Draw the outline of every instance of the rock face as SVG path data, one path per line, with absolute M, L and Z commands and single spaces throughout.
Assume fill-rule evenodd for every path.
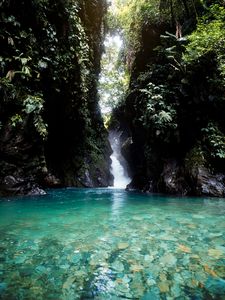
M 43 193 L 42 188 L 64 186 L 108 186 L 111 176 L 109 171 L 111 149 L 109 145 L 98 105 L 97 85 L 104 32 L 104 15 L 106 11 L 106 4 L 104 0 L 96 1 L 79 1 L 72 3 L 68 1 L 22 1 L 21 3 L 12 0 L 3 2 L 0 15 L 1 20 L 0 39 L 1 44 L 0 55 L 0 162 L 0 193 L 12 194 Z
M 196 167 L 192 169 L 185 169 L 185 166 L 181 164 L 175 159 L 171 159 L 166 162 L 165 163 L 162 171 L 159 175 L 154 177 L 154 173 L 151 177 L 143 176 L 143 174 L 136 174 L 133 179 L 131 183 L 128 187 L 128 189 L 139 189 L 146 192 L 162 192 L 168 194 L 175 194 L 183 196 L 190 195 L 202 196 L 225 197 L 225 175 L 221 173 L 217 173 L 213 174 L 210 170 L 205 167 L 201 166 Z
M 224 86 L 215 84 L 214 78 L 219 79 L 213 53 L 209 53 L 197 61 L 187 64 L 182 61 L 182 51 L 185 47 L 185 38 L 179 39 L 172 35 L 167 33 L 163 25 L 151 24 L 144 23 L 140 37 L 140 50 L 136 54 L 131 70 L 131 79 L 128 93 L 124 106 L 120 108 L 120 115 L 114 114 L 121 126 L 129 134 L 122 147 L 122 153 L 129 163 L 133 179 L 127 189 L 137 189 L 148 192 L 157 192 L 170 194 L 225 197 L 225 139 L 225 123 L 220 111 L 225 109 L 224 94 L 225 90 Z M 195 20 L 185 20 L 183 29 L 189 34 L 194 28 Z M 180 69 L 172 63 L 173 55 L 175 60 L 186 67 L 185 71 Z M 175 32 L 173 25 L 168 31 Z M 188 23 L 192 24 L 192 29 L 188 28 Z M 167 54 L 173 49 L 173 53 Z
M 198 167 L 194 179 L 195 179 L 196 193 L 198 195 L 206 195 L 220 197 L 225 197 L 225 175 L 217 173 L 218 174 L 211 174 L 207 168 L 203 167 Z

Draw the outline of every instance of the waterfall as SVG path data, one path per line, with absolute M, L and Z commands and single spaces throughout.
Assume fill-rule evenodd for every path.
M 120 137 L 120 133 L 115 131 L 111 131 L 109 134 L 109 141 L 111 145 L 113 152 L 110 158 L 111 158 L 112 162 L 111 167 L 111 172 L 114 178 L 114 185 L 112 185 L 116 188 L 125 188 L 129 184 L 131 180 L 127 173 L 126 167 L 126 162 L 122 155 L 120 150 L 121 148 Z

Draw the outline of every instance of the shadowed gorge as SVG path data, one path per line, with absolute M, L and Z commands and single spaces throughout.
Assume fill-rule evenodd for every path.
M 225 13 L 223 0 L 214 2 L 195 0 L 142 1 L 118 0 L 112 1 L 111 5 L 105 1 L 83 1 L 38 0 L 18 2 L 12 0 L 1 2 L 1 20 L 0 97 L 0 190 L 4 193 L 12 194 L 43 193 L 43 188 L 60 186 L 93 187 L 104 187 L 112 185 L 113 179 L 110 170 L 112 150 L 108 140 L 108 132 L 104 126 L 111 130 L 120 132 L 121 151 L 129 166 L 129 174 L 132 180 L 128 188 L 151 192 L 158 192 L 187 195 L 205 195 L 221 197 L 225 195 L 225 153 L 224 94 L 225 90 L 224 73 L 224 27 Z M 101 114 L 99 103 L 103 109 Z
M 224 300 L 225 292 L 225 52 L 225 0 L 0 0 L 0 300 L 192 300 Z
M 100 61 L 103 48 L 102 44 L 104 37 L 104 16 L 106 12 L 106 3 L 102 1 L 24 1 L 20 2 L 11 0 L 1 2 L 1 50 L 0 115 L 0 172 L 1 190 L 10 193 L 40 193 L 39 187 L 68 186 L 108 186 L 111 179 L 109 170 L 111 150 L 107 140 L 107 133 L 104 127 L 98 104 L 97 85 L 98 75 L 100 71 Z
M 120 27 L 124 37 L 124 54 L 130 78 L 129 87 L 124 99 L 114 110 L 112 123 L 124 131 L 126 137 L 123 141 L 122 152 L 129 163 L 133 180 L 129 187 L 149 192 L 162 192 L 167 194 L 225 196 L 225 130 L 224 113 L 225 109 L 224 52 L 224 20 L 225 13 L 223 1 L 173 1 L 142 1 L 115 1 L 115 6 L 111 16 L 111 30 Z

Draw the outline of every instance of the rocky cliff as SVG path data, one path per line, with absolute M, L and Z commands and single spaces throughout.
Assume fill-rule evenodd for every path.
M 133 180 L 129 188 L 135 188 L 150 192 L 159 192 L 186 195 L 201 195 L 225 197 L 225 124 L 223 114 L 225 107 L 224 93 L 225 89 L 225 84 L 220 61 L 223 52 L 221 46 L 224 42 L 221 34 L 223 15 L 216 25 L 215 24 L 219 18 L 219 11 L 224 11 L 223 6 L 208 7 L 205 16 L 200 6 L 200 15 L 204 15 L 200 25 L 196 25 L 196 11 L 185 15 L 178 28 L 178 24 L 167 24 L 162 22 L 154 23 L 144 21 L 139 38 L 140 46 L 134 57 L 134 61 L 131 70 L 131 80 L 125 104 L 118 109 L 120 113 L 118 118 L 121 123 L 121 127 L 124 127 L 124 119 L 130 131 L 130 136 L 124 142 L 122 150 L 130 165 L 133 176 Z M 214 46 L 208 43 L 217 34 L 218 40 L 214 39 Z
M 110 179 L 109 167 L 111 150 L 107 140 L 107 133 L 104 128 L 98 105 L 97 85 L 104 32 L 104 17 L 106 10 L 106 4 L 104 0 L 86 1 L 37 0 L 27 1 L 3 0 L 1 4 L 0 23 L 0 130 L 0 194 L 32 193 L 43 193 L 42 188 L 60 186 L 108 186 Z

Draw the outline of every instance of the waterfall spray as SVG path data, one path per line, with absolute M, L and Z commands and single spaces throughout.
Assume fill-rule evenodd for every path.
M 111 158 L 112 162 L 111 167 L 111 172 L 114 178 L 114 185 L 112 185 L 116 188 L 125 188 L 129 184 L 131 180 L 127 173 L 127 171 L 125 167 L 125 161 L 122 156 L 120 151 L 121 147 L 120 140 L 120 133 L 115 131 L 111 131 L 109 135 L 109 139 L 113 152 L 110 158 Z

